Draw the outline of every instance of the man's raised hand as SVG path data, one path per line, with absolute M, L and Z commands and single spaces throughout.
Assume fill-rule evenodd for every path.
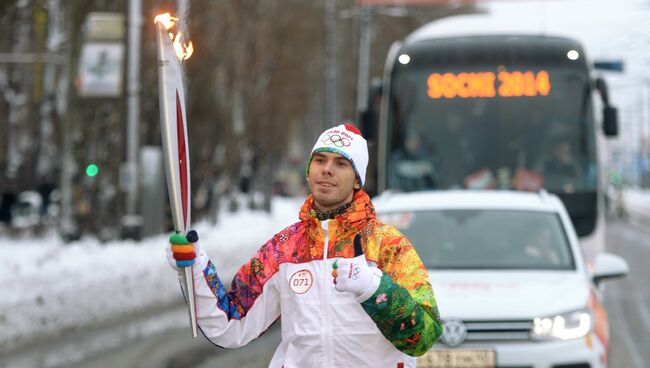
M 354 237 L 355 258 L 343 258 L 335 260 L 332 266 L 332 275 L 336 290 L 340 292 L 351 292 L 360 302 L 368 299 L 378 288 L 381 278 L 381 271 L 375 267 L 369 266 L 362 249 L 360 235 L 358 234 Z

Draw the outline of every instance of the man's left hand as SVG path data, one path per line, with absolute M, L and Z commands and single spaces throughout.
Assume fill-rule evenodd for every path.
M 375 267 L 369 266 L 363 254 L 354 258 L 343 258 L 335 260 L 332 266 L 332 275 L 336 290 L 340 292 L 351 292 L 360 302 L 369 298 L 378 288 L 381 278 L 381 271 Z

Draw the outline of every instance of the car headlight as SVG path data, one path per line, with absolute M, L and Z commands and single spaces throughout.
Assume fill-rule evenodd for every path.
M 534 319 L 531 337 L 536 340 L 559 339 L 564 340 L 580 338 L 585 336 L 591 331 L 592 325 L 592 317 L 590 311 L 586 309 L 579 310 L 553 316 L 547 317 L 538 317 Z

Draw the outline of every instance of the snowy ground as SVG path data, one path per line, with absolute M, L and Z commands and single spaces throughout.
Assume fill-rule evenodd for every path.
M 53 336 L 62 331 L 79 329 L 147 308 L 164 306 L 178 302 L 181 298 L 176 274 L 169 266 L 164 253 L 168 235 L 155 236 L 139 242 L 127 241 L 100 243 L 93 238 L 64 245 L 56 235 L 46 237 L 18 240 L 0 236 L 0 325 L 0 353 L 38 338 Z M 245 211 L 234 214 L 222 213 L 219 225 L 214 227 L 207 223 L 197 223 L 194 227 L 199 233 L 202 246 L 216 263 L 224 280 L 230 280 L 238 267 L 252 256 L 257 248 L 278 231 L 297 220 L 298 209 L 304 199 L 275 199 L 272 214 Z
M 635 188 L 633 189 L 629 189 L 624 192 L 623 199 L 624 207 L 629 217 L 629 220 L 642 226 L 650 226 L 650 191 Z

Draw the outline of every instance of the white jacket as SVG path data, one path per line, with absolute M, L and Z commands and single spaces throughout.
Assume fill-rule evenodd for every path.
M 434 321 L 435 331 L 427 331 L 427 346 L 418 347 L 420 353 L 428 349 L 441 332 L 436 307 L 433 315 L 418 306 L 419 317 L 406 316 L 400 320 L 378 323 L 386 330 L 382 332 L 369 313 L 373 306 L 386 298 L 381 292 L 387 286 L 410 298 L 401 286 L 394 284 L 386 272 L 381 272 L 382 285 L 374 294 L 361 296 L 357 299 L 351 293 L 339 292 L 335 289 L 331 273 L 333 260 L 341 256 L 353 257 L 349 250 L 351 244 L 342 233 L 344 219 L 338 219 L 323 223 L 314 219 L 297 223 L 280 232 L 262 247 L 251 260 L 240 269 L 233 281 L 231 291 L 227 293 L 217 276 L 214 265 L 202 254 L 194 271 L 197 318 L 200 329 L 209 340 L 222 347 L 233 348 L 241 347 L 256 338 L 281 316 L 282 341 L 269 364 L 271 368 L 383 367 L 387 368 L 416 367 L 415 358 L 402 352 L 387 337 L 395 322 L 406 320 L 415 322 L 426 317 Z M 379 252 L 381 240 L 374 241 L 382 234 L 376 229 L 367 234 L 365 255 L 383 271 Z M 387 226 L 372 220 L 371 224 L 379 228 Z M 424 271 L 423 287 L 430 287 Z M 425 332 L 413 330 L 418 337 Z M 401 323 L 399 330 L 405 328 L 405 323 Z M 395 299 L 394 303 L 404 303 Z

